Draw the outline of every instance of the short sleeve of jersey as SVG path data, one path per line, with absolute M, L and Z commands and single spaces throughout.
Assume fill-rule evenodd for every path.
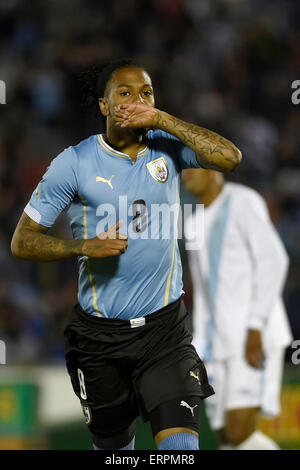
M 59 215 L 72 201 L 77 191 L 76 167 L 77 155 L 70 146 L 52 160 L 44 175 L 33 193 L 29 202 L 23 211 L 38 224 L 48 227 L 52 226 Z
M 169 153 L 176 158 L 177 162 L 179 166 L 180 170 L 191 168 L 203 168 L 197 161 L 196 154 L 192 149 L 179 139 L 171 134 L 157 129 L 154 133 L 155 138 L 158 138 Z

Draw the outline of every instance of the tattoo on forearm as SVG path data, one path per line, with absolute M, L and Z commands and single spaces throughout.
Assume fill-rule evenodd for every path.
M 15 251 L 24 259 L 35 261 L 52 261 L 72 257 L 81 253 L 84 240 L 64 240 L 48 235 L 45 233 L 48 229 L 45 227 L 36 228 L 37 226 L 28 216 L 22 215 L 14 236 L 14 243 Z
M 171 133 L 180 139 L 194 150 L 199 158 L 199 163 L 207 164 L 210 168 L 219 169 L 226 169 L 226 162 L 233 164 L 237 164 L 240 159 L 240 155 L 238 149 L 228 140 L 216 133 L 207 129 L 183 121 L 175 117 L 163 112 L 159 112 L 156 127 Z
M 80 250 L 80 246 L 83 244 L 83 240 L 63 240 L 43 234 L 27 231 L 25 235 L 23 232 L 23 237 L 18 240 L 18 250 L 25 255 L 27 259 L 34 261 L 52 261 L 71 257 L 76 255 L 74 254 L 76 249 Z

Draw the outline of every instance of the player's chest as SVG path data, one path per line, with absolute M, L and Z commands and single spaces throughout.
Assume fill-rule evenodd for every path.
M 173 162 L 162 155 L 158 157 L 145 159 L 141 157 L 134 164 L 127 160 L 106 158 L 108 159 L 104 161 L 95 161 L 88 171 L 84 171 L 80 176 L 79 185 L 79 192 L 81 197 L 86 201 L 88 205 L 96 207 L 100 204 L 110 203 L 114 205 L 120 203 L 120 198 L 124 200 L 127 199 L 129 204 L 137 200 L 143 200 L 150 204 L 174 203 L 178 189 L 178 184 L 177 173 Z

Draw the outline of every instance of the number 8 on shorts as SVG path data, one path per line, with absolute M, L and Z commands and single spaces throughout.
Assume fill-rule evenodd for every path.
M 77 368 L 78 376 L 80 387 L 80 395 L 82 399 L 86 400 L 87 398 L 86 390 L 85 388 L 84 375 L 81 369 Z

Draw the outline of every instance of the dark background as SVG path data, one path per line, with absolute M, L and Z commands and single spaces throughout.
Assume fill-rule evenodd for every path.
M 6 105 L 0 105 L 0 338 L 6 342 L 8 361 L 11 365 L 60 363 L 64 362 L 62 332 L 66 315 L 76 301 L 77 280 L 75 259 L 54 263 L 36 264 L 14 259 L 10 252 L 10 241 L 17 222 L 41 176 L 52 159 L 64 149 L 99 131 L 99 124 L 92 109 L 81 109 L 77 74 L 88 65 L 122 57 L 133 58 L 147 69 L 153 80 L 157 107 L 185 120 L 214 130 L 233 140 L 243 153 L 243 163 L 230 178 L 259 190 L 266 200 L 273 220 L 287 249 L 291 263 L 284 296 L 295 339 L 300 337 L 300 244 L 300 175 L 299 162 L 300 140 L 300 106 L 293 105 L 291 98 L 293 81 L 300 78 L 300 35 L 299 31 L 300 1 L 217 0 L 133 0 L 129 1 L 67 0 L 32 1 L 8 0 L 0 2 L 0 79 L 6 82 L 7 90 Z M 184 256 L 186 304 L 191 309 L 192 297 L 190 277 Z M 60 237 L 69 237 L 70 233 L 63 215 L 52 231 Z

